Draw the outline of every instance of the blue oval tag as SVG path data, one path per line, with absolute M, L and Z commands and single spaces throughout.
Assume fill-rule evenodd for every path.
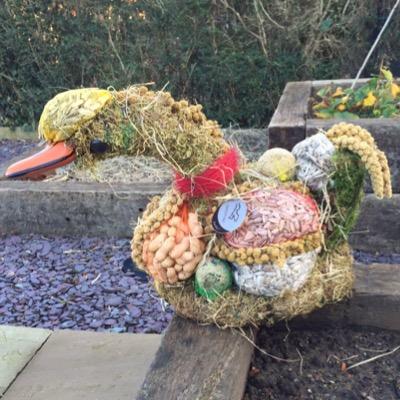
M 239 199 L 234 199 L 223 202 L 218 208 L 213 217 L 212 222 L 214 228 L 216 232 L 221 233 L 233 232 L 241 226 L 245 219 L 247 212 L 247 205 L 243 200 Z

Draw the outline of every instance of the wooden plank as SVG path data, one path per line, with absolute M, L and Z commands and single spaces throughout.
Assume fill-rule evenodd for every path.
M 272 118 L 268 128 L 269 142 L 269 147 L 282 147 L 291 150 L 294 145 L 305 138 L 305 121 L 308 111 L 308 103 L 311 92 L 311 81 L 303 82 L 289 82 L 286 86 L 280 100 L 277 108 Z
M 384 151 L 388 159 L 389 165 L 391 170 L 393 191 L 400 194 L 400 127 L 398 119 L 393 118 L 371 119 L 364 118 L 347 122 L 349 122 L 359 125 L 368 130 L 373 136 L 379 148 Z M 306 124 L 306 137 L 310 136 L 318 132 L 320 129 L 327 130 L 336 123 L 344 121 L 335 119 L 329 120 L 307 119 Z M 369 193 L 371 190 L 370 185 L 368 189 Z
M 90 184 L 71 182 L 30 182 L 4 181 L 0 184 L 0 234 L 14 234 L 35 233 L 47 235 L 90 235 L 104 237 L 110 236 L 119 237 L 132 237 L 132 227 L 152 196 L 162 193 L 166 186 L 161 184 L 150 185 L 146 184 L 129 185 L 117 184 L 113 186 L 95 183 Z M 379 251 L 400 253 L 400 194 L 395 194 L 391 200 L 378 200 L 373 194 L 365 196 L 359 220 L 350 239 L 354 248 L 372 252 Z
M 120 184 L 115 186 L 97 183 L 90 184 L 73 182 L 41 182 L 1 181 L 0 186 L 0 234 L 10 234 L 35 233 L 47 235 L 82 235 L 128 237 L 132 236 L 132 225 L 144 209 L 151 197 L 164 191 L 166 185 L 155 185 L 143 184 L 132 185 Z
M 356 281 L 353 295 L 350 299 L 340 303 L 329 305 L 315 312 L 308 316 L 297 318 L 289 324 L 295 328 L 315 328 L 319 329 L 325 325 L 346 326 L 346 325 L 365 326 L 400 331 L 400 265 L 394 264 L 372 264 L 368 265 L 357 263 L 355 265 Z
M 368 194 L 364 198 L 359 219 L 350 237 L 350 243 L 354 248 L 368 252 L 393 253 L 400 253 L 400 194 L 396 194 L 390 199 L 386 199 L 378 200 L 374 194 Z
M 142 334 L 119 334 L 76 331 L 55 331 L 50 338 L 5 394 L 3 400 L 111 400 L 130 400 L 134 398 L 139 389 L 148 368 L 160 343 L 160 335 Z
M 241 400 L 244 392 L 250 362 L 253 351 L 253 347 L 249 342 L 236 332 L 228 330 L 221 330 L 214 326 L 201 326 L 194 322 L 176 316 L 172 321 L 165 335 L 136 400 L 163 400 L 167 399 L 182 400 L 190 399 L 195 400 Z
M 316 91 L 328 85 L 331 85 L 340 86 L 343 88 L 349 87 L 353 84 L 353 79 L 333 79 L 331 80 L 320 80 L 312 81 L 312 87 L 313 91 Z M 369 78 L 363 78 L 358 80 L 355 86 L 357 88 L 361 86 L 369 81 Z
M 0 327 L 0 398 L 17 376 L 25 367 L 47 339 L 51 333 L 51 331 L 43 329 L 9 326 L 4 325 Z

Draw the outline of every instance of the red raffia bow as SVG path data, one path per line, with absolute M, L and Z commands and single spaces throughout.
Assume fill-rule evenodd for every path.
M 239 171 L 240 157 L 239 153 L 236 148 L 232 147 L 220 157 L 214 161 L 214 163 L 200 174 L 193 177 L 185 177 L 177 172 L 175 174 L 175 188 L 181 193 L 186 194 L 192 197 L 207 197 L 217 192 L 226 188 L 233 179 L 235 174 Z

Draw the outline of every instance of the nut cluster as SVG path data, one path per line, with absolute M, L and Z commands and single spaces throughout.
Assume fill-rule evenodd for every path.
M 170 219 L 177 213 L 184 202 L 185 198 L 173 190 L 169 190 L 162 197 L 158 196 L 154 196 L 148 204 L 141 218 L 135 228 L 133 238 L 131 242 L 132 253 L 132 257 L 138 266 L 145 268 L 142 258 L 143 243 L 149 234 L 158 229 L 160 229 L 162 224 Z
M 187 279 L 192 276 L 196 268 L 201 260 L 205 249 L 205 245 L 201 238 L 203 234 L 203 230 L 195 213 L 189 213 L 187 225 L 180 216 L 174 216 L 167 222 L 162 224 L 159 230 L 154 231 L 144 240 L 142 252 L 142 259 L 151 274 L 156 280 L 173 284 Z
M 171 191 L 162 197 L 152 201 L 147 208 L 142 219 L 135 230 L 132 245 L 132 254 L 135 262 L 150 273 L 156 281 L 172 284 L 185 280 L 192 276 L 204 253 L 205 243 L 203 239 L 204 231 L 196 213 L 188 212 L 187 219 L 179 215 L 183 204 L 183 198 Z
M 390 172 L 386 156 L 383 152 L 378 149 L 372 135 L 366 130 L 356 125 L 345 123 L 340 123 L 335 125 L 327 131 L 326 135 L 338 149 L 347 149 L 359 155 L 367 170 L 370 176 L 374 193 L 379 198 L 388 197 L 389 199 L 392 195 Z

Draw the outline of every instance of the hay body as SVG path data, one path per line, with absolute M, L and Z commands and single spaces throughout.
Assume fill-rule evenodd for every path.
M 316 264 L 304 286 L 299 291 L 286 291 L 278 297 L 272 298 L 252 295 L 232 289 L 224 292 L 222 296 L 211 302 L 196 295 L 193 284 L 189 283 L 182 287 L 171 287 L 159 283 L 155 283 L 156 290 L 166 301 L 170 303 L 179 315 L 207 324 L 214 323 L 222 328 L 239 327 L 250 325 L 259 326 L 263 324 L 271 325 L 281 320 L 287 320 L 299 315 L 307 314 L 326 304 L 339 301 L 350 295 L 354 280 L 352 264 L 353 262 L 349 246 L 343 243 L 333 251 L 321 254 L 318 258 Z
M 153 156 L 167 163 L 184 176 L 192 176 L 201 172 L 230 147 L 223 139 L 223 133 L 216 122 L 208 120 L 202 112 L 200 105 L 189 105 L 187 101 L 175 101 L 168 92 L 153 92 L 142 86 L 133 86 L 125 90 L 113 93 L 113 98 L 93 119 L 79 127 L 71 140 L 78 152 L 81 160 L 85 165 L 89 165 L 99 157 L 90 155 L 89 147 L 91 139 L 99 139 L 106 142 L 109 146 L 110 150 L 105 156 L 126 154 L 135 156 L 140 155 Z

